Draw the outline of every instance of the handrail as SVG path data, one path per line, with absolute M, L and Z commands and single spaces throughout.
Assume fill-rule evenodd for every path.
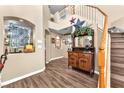
M 100 8 L 90 5 L 85 5 L 96 9 L 100 12 L 105 16 L 107 16 L 106 13 L 103 12 Z
M 106 87 L 104 75 L 105 73 L 104 74 L 105 60 L 105 49 L 106 43 L 106 39 L 108 32 L 108 18 L 109 17 L 105 16 L 104 25 L 103 34 L 102 35 L 101 42 L 98 53 L 98 60 L 100 68 L 100 78 L 98 79 L 100 79 L 99 83 L 99 87 L 104 88 Z
M 95 8 L 104 15 L 105 19 L 104 17 L 104 25 L 103 32 L 101 40 L 99 49 L 98 54 L 98 61 L 100 69 L 99 68 L 100 72 L 99 70 L 100 73 L 99 78 L 99 87 L 101 88 L 105 88 L 106 87 L 106 83 L 104 75 L 105 76 L 104 70 L 105 68 L 105 52 L 106 42 L 108 31 L 108 17 L 102 10 L 97 7 L 89 5 L 86 5 L 93 8 Z M 106 59 L 109 59 L 107 57 L 106 55 Z
M 105 67 L 105 53 L 106 41 L 107 37 L 106 39 L 108 32 L 108 16 L 105 14 L 107 13 L 105 13 L 100 9 L 97 7 L 89 5 L 86 6 L 91 7 L 96 9 L 101 13 L 102 13 L 104 17 L 104 21 L 103 32 L 101 40 L 99 49 L 98 53 L 98 57 L 99 69 L 100 67 L 99 71 L 100 69 L 99 73 L 100 71 L 99 78 L 99 87 L 101 88 L 105 88 L 106 86 L 105 75 L 104 71 Z M 107 57 L 106 59 L 108 59 Z

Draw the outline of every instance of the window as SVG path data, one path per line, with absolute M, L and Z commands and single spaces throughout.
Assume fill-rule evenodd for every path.
M 6 49 L 7 47 L 8 53 L 22 53 L 27 52 L 25 53 L 34 52 L 35 49 L 33 48 L 35 48 L 33 40 L 33 32 L 35 25 L 30 22 L 21 18 L 15 17 L 4 17 L 4 23 L 5 33 L 4 44 Z

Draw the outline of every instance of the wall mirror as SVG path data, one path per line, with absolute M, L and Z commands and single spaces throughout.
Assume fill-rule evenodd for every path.
M 24 19 L 16 17 L 12 17 L 9 16 L 5 17 L 4 18 L 4 27 L 5 31 L 4 38 L 4 45 L 7 49 L 9 54 L 10 53 L 30 53 L 35 51 L 34 36 L 34 31 L 35 25 L 28 21 Z
M 92 36 L 81 36 L 79 37 L 75 37 L 75 47 L 88 47 L 86 46 L 91 47 L 92 47 L 93 43 Z

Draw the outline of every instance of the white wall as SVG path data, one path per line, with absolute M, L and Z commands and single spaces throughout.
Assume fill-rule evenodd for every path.
M 23 18 L 35 24 L 35 33 L 34 31 L 35 37 L 35 45 L 36 49 L 35 53 L 31 53 L 25 54 L 27 53 L 15 54 L 10 54 L 8 55 L 8 59 L 2 72 L 2 82 L 16 78 L 32 72 L 43 69 L 45 66 L 45 62 L 44 45 L 44 38 L 43 25 L 42 21 L 43 19 L 42 6 L 0 6 L 0 56 L 3 52 L 3 40 L 4 34 L 3 36 L 4 29 L 3 24 L 3 17 L 6 16 L 13 16 Z M 38 40 L 41 40 L 42 42 L 42 49 L 38 48 Z

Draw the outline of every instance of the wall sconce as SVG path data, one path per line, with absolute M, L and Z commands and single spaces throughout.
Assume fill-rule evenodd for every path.
M 61 47 L 61 40 L 59 36 L 56 36 L 55 45 L 56 48 L 60 49 Z

